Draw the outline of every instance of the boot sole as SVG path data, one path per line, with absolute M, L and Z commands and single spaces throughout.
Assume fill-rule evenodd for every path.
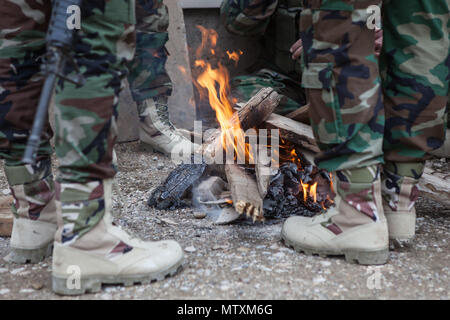
M 53 241 L 40 248 L 34 249 L 23 249 L 11 247 L 10 253 L 4 258 L 7 262 L 19 264 L 24 264 L 31 263 L 33 264 L 38 263 L 44 260 L 48 257 L 52 255 L 53 247 Z
M 373 251 L 346 250 L 342 250 L 342 252 L 338 252 L 327 250 L 323 250 L 302 246 L 290 241 L 283 236 L 282 235 L 282 239 L 287 247 L 293 248 L 296 252 L 303 253 L 310 256 L 317 255 L 321 257 L 334 256 L 344 256 L 346 261 L 353 264 L 368 265 L 382 265 L 387 263 L 389 254 L 389 248 Z
M 92 276 L 80 279 L 79 288 L 68 289 L 68 282 L 72 282 L 69 278 L 52 275 L 52 289 L 56 294 L 63 295 L 81 295 L 87 293 L 96 293 L 101 291 L 103 285 L 122 285 L 127 287 L 139 284 L 145 285 L 156 281 L 160 281 L 170 276 L 175 276 L 182 268 L 185 263 L 184 259 L 170 268 L 165 270 L 148 274 L 123 276 Z

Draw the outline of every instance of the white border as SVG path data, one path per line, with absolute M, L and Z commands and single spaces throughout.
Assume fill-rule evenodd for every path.
M 179 0 L 180 4 L 183 9 L 194 8 L 220 8 L 220 6 L 222 2 L 222 0 Z

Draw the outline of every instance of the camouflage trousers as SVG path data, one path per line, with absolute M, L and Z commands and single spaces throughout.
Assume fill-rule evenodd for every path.
M 139 102 L 150 98 L 163 97 L 167 97 L 171 95 L 172 89 L 172 83 L 166 71 L 165 66 L 168 56 L 168 52 L 165 47 L 169 37 L 168 33 L 169 17 L 167 7 L 163 4 L 163 0 L 136 0 L 136 53 L 133 61 L 128 64 L 129 71 L 128 80 L 132 96 L 134 101 L 138 102 L 138 110 L 139 115 L 143 115 L 145 111 L 144 105 Z
M 77 200 L 76 213 L 62 217 L 69 226 L 76 219 L 84 219 L 79 225 L 90 227 L 104 213 L 102 181 L 114 177 L 116 169 L 112 162 L 113 156 L 113 147 L 116 137 L 116 120 L 118 113 L 118 99 L 127 71 L 126 64 L 133 58 L 135 42 L 135 0 L 86 1 L 81 10 L 81 29 L 75 32 L 74 56 L 87 83 L 80 88 L 66 81 L 59 81 L 55 90 L 54 104 L 54 144 L 59 166 L 56 187 L 53 183 L 50 166 L 52 151 L 50 143 L 53 133 L 47 121 L 38 153 L 38 164 L 34 166 L 24 165 L 21 161 L 35 114 L 43 82 L 39 74 L 41 57 L 45 52 L 45 37 L 51 13 L 51 0 L 30 0 L 24 1 L 0 0 L 0 114 L 0 157 L 5 160 L 5 172 L 11 187 L 25 185 L 24 190 L 28 205 L 16 200 L 15 206 L 29 206 L 29 218 L 36 217 L 37 203 L 43 207 L 55 192 L 62 206 L 74 206 L 73 198 Z M 77 189 L 76 198 L 73 191 L 66 193 L 60 189 Z M 66 184 L 79 186 L 75 188 L 61 188 Z M 68 67 L 68 74 L 75 72 Z
M 315 136 L 322 151 L 316 159 L 317 165 L 330 171 L 360 168 L 386 163 L 385 167 L 397 174 L 418 178 L 422 172 L 423 164 L 428 152 L 441 146 L 445 136 L 444 115 L 449 93 L 450 41 L 449 37 L 450 19 L 450 9 L 448 0 L 427 1 L 423 0 L 399 0 L 383 2 L 383 20 L 384 42 L 379 64 L 374 54 L 374 30 L 367 27 L 367 21 L 372 13 L 366 10 L 371 5 L 380 5 L 380 0 L 304 0 L 304 9 L 301 14 L 300 29 L 304 48 L 302 85 L 306 88 L 307 99 L 311 105 L 310 115 Z

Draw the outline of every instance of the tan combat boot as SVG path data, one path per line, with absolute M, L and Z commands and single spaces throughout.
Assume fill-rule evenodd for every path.
M 28 165 L 18 166 L 5 166 L 5 172 L 14 200 L 13 207 L 14 221 L 10 243 L 10 252 L 5 258 L 6 261 L 14 263 L 37 263 L 50 256 L 52 252 L 54 235 L 57 229 L 54 185 L 50 160 L 39 161 L 35 166 Z
M 390 241 L 393 246 L 399 248 L 405 246 L 410 246 L 413 242 L 415 236 L 416 216 L 415 203 L 419 195 L 418 184 L 419 179 L 423 172 L 424 163 L 397 164 L 387 163 L 384 168 L 383 172 L 382 185 L 383 206 L 388 224 Z M 413 174 L 415 178 L 410 177 Z
M 290 217 L 283 225 L 281 237 L 288 246 L 293 247 L 296 251 L 323 256 L 334 255 L 338 256 L 343 255 L 348 262 L 366 265 L 378 265 L 387 263 L 389 251 L 387 223 L 383 212 L 379 174 L 376 166 L 367 168 L 339 171 L 334 174 L 337 194 L 334 207 L 330 208 L 326 214 L 311 218 L 299 217 Z
M 161 280 L 170 275 L 174 275 L 181 267 L 184 260 L 183 251 L 177 242 L 171 240 L 152 242 L 145 242 L 130 236 L 118 226 L 113 223 L 111 213 L 111 181 L 105 180 L 100 183 L 94 182 L 87 184 L 61 184 L 61 200 L 82 198 L 77 192 L 91 194 L 88 201 L 57 201 L 58 211 L 62 213 L 62 221 L 57 221 L 60 226 L 56 235 L 53 255 L 52 282 L 53 291 L 59 294 L 68 295 L 77 295 L 89 292 L 97 292 L 101 290 L 102 284 L 123 284 L 127 286 L 137 283 L 149 283 L 154 280 Z M 92 199 L 94 194 L 103 194 L 100 198 Z
M 198 146 L 185 137 L 174 127 L 169 118 L 169 115 L 167 103 L 167 98 L 163 97 L 152 99 L 148 99 L 138 103 L 139 114 L 140 118 L 139 134 L 140 140 L 144 145 L 147 148 L 161 152 L 167 155 L 173 154 L 191 154 Z

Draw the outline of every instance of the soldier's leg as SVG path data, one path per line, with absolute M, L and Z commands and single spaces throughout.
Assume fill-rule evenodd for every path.
M 50 2 L 31 1 L 21 4 L 13 1 L 1 0 L 0 5 L 0 68 L 0 157 L 5 160 L 4 169 L 14 200 L 12 209 L 14 214 L 14 223 L 10 245 L 11 251 L 6 259 L 15 263 L 37 262 L 51 254 L 54 234 L 56 230 L 56 215 L 54 199 L 54 186 L 50 158 L 52 151 L 49 141 L 52 133 L 48 122 L 45 127 L 42 142 L 38 150 L 38 156 L 36 165 L 25 165 L 21 161 L 35 114 L 43 82 L 42 78 L 38 76 L 40 66 L 39 58 L 45 51 L 44 37 L 47 28 L 50 11 Z
M 191 142 L 178 133 L 169 118 L 168 99 L 172 92 L 172 82 L 165 68 L 168 52 L 165 46 L 169 37 L 168 33 L 169 17 L 168 11 L 162 0 L 136 0 L 137 23 L 136 28 L 136 54 L 134 59 L 129 65 L 129 71 L 128 80 L 133 99 L 137 104 L 140 121 L 139 126 L 139 134 L 141 142 L 147 147 L 169 154 L 181 150 L 191 150 L 192 146 Z
M 300 20 L 301 25 L 300 29 L 304 48 L 303 72 L 302 83 L 306 90 L 307 99 L 310 104 L 310 116 L 313 130 L 321 152 L 316 159 L 318 166 L 333 172 L 336 193 L 335 206 L 319 217 L 310 219 L 296 217 L 288 218 L 283 227 L 282 236 L 286 243 L 297 250 L 312 253 L 336 255 L 345 255 L 348 261 L 364 264 L 385 264 L 388 257 L 388 230 L 381 203 L 381 196 L 379 167 L 383 160 L 382 153 L 382 146 L 384 127 L 384 117 L 378 65 L 374 52 L 375 32 L 367 27 L 367 21 L 370 14 L 366 9 L 371 5 L 378 5 L 379 1 L 368 1 L 345 0 L 326 1 L 304 0 L 304 8 Z
M 449 2 L 445 0 L 430 1 L 422 0 L 399 0 L 397 1 L 385 1 L 383 9 L 383 24 L 384 36 L 383 51 L 380 60 L 385 102 L 386 122 L 384 145 L 385 161 L 383 183 L 383 195 L 384 205 L 390 231 L 390 237 L 398 244 L 412 240 L 415 232 L 415 215 L 414 204 L 418 196 L 417 183 L 423 172 L 424 162 L 428 157 L 427 153 L 441 146 L 445 138 L 445 123 L 444 118 L 448 97 L 450 69 L 450 41 L 449 37 L 450 19 L 450 11 Z
M 76 57 L 86 81 L 85 86 L 77 87 L 66 81 L 57 87 L 55 115 L 55 149 L 60 164 L 57 182 L 58 231 L 55 237 L 55 245 L 52 272 L 54 291 L 61 294 L 81 294 L 88 291 L 99 291 L 103 283 L 123 283 L 129 285 L 137 282 L 146 283 L 176 272 L 183 259 L 182 249 L 175 241 L 143 242 L 130 236 L 112 223 L 111 209 L 112 203 L 112 180 L 116 171 L 112 163 L 113 147 L 116 137 L 116 121 L 119 95 L 126 72 L 126 63 L 132 59 L 135 45 L 134 28 L 134 1 L 113 0 L 97 1 L 93 5 L 82 8 L 81 29 L 77 32 Z M 68 278 L 76 271 L 80 277 L 78 285 L 68 286 Z

